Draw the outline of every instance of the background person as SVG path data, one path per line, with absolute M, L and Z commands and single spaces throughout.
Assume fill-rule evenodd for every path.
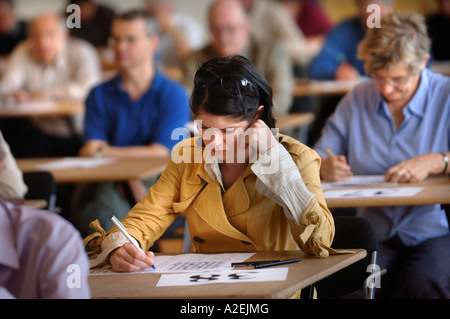
M 88 259 L 83 246 L 83 242 L 77 230 L 66 220 L 52 212 L 39 210 L 24 206 L 17 206 L 0 198 L 0 260 L 0 299 L 85 299 L 90 298 L 90 291 L 87 278 L 89 270 Z
M 209 12 L 209 24 L 212 36 L 211 42 L 203 48 L 193 53 L 186 58 L 183 64 L 184 78 L 184 84 L 191 93 L 193 85 L 193 78 L 200 63 L 216 57 L 225 57 L 231 55 L 243 55 L 251 61 L 270 84 L 273 90 L 274 113 L 276 117 L 288 114 L 292 106 L 294 81 L 292 64 L 282 43 L 267 39 L 263 41 L 255 39 L 252 35 L 251 19 L 247 14 L 240 0 L 217 0 L 212 3 Z
M 26 23 L 18 18 L 14 6 L 14 2 L 11 0 L 0 0 L 0 57 L 7 57 L 21 41 L 25 40 L 26 36 Z
M 84 100 L 91 88 L 101 80 L 101 73 L 99 59 L 95 48 L 83 40 L 69 37 L 66 22 L 62 17 L 56 14 L 43 14 L 30 21 L 28 38 L 15 49 L 7 63 L 4 74 L 0 83 L 0 94 L 11 96 L 19 102 L 54 99 Z M 15 157 L 41 157 L 76 156 L 80 147 L 80 137 L 83 130 L 82 123 L 83 113 L 69 117 L 35 118 L 31 119 L 31 125 L 26 122 L 20 130 L 15 124 L 6 131 L 2 126 L 2 131 L 9 143 Z
M 157 21 L 142 10 L 133 10 L 117 16 L 112 26 L 112 37 L 118 74 L 112 79 L 93 88 L 86 100 L 86 107 L 84 143 L 79 156 L 131 157 L 160 158 L 169 157 L 173 147 L 179 140 L 172 140 L 172 133 L 176 128 L 184 128 L 190 117 L 187 92 L 181 84 L 169 79 L 156 69 L 153 58 L 158 46 Z M 89 232 L 89 223 L 97 218 L 105 228 L 113 225 L 109 218 L 113 210 L 120 219 L 131 209 L 130 199 L 125 197 L 114 182 L 81 186 L 74 197 L 72 219 L 84 236 Z M 146 181 L 135 180 L 127 182 L 137 201 L 147 194 L 149 186 L 156 182 L 153 178 Z
M 22 173 L 18 167 L 7 143 L 4 139 L 2 134 L 0 130 L 0 198 L 5 199 L 23 199 L 28 189 L 24 182 Z
M 450 170 L 446 162 L 450 154 L 450 78 L 431 72 L 426 66 L 429 59 L 430 43 L 423 17 L 417 14 L 394 13 L 382 18 L 382 27 L 369 30 L 359 48 L 359 56 L 365 63 L 365 70 L 372 78 L 360 84 L 344 98 L 328 121 L 315 148 L 323 160 L 320 172 L 323 181 L 343 181 L 349 178 L 351 172 L 356 175 L 369 175 L 384 174 L 386 181 L 404 183 L 421 181 L 430 176 L 448 175 Z M 381 291 L 383 297 L 400 298 L 449 298 L 450 252 L 447 248 L 450 244 L 449 223 L 440 205 L 377 207 L 358 208 L 358 215 L 369 219 L 374 225 L 379 242 L 379 266 L 389 270 L 383 277 Z M 330 149 L 337 156 L 326 156 L 326 148 Z

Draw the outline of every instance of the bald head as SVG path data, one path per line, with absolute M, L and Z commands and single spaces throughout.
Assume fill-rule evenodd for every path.
M 235 55 L 240 54 L 245 50 L 248 45 L 250 37 L 250 20 L 240 0 L 216 0 L 209 9 L 209 20 L 210 28 L 213 38 L 212 43 L 213 47 L 218 54 L 222 56 Z
M 44 14 L 32 20 L 29 26 L 29 39 L 31 44 L 33 57 L 39 62 L 45 64 L 53 63 L 56 58 L 61 51 L 68 37 L 68 32 L 64 20 L 61 16 L 54 14 Z

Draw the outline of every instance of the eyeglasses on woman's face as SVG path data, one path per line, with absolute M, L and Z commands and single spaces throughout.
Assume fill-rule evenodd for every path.
M 392 78 L 385 78 L 381 77 L 378 75 L 372 75 L 371 77 L 375 82 L 375 83 L 379 85 L 383 85 L 388 84 L 394 87 L 402 87 L 408 84 L 409 80 L 410 81 L 413 76 L 413 74 L 408 74 L 410 75 L 396 77 Z

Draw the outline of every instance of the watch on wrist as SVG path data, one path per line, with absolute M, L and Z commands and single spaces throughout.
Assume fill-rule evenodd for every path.
M 444 175 L 446 172 L 448 167 L 449 159 L 447 155 L 445 155 L 447 154 L 443 152 L 440 154 L 442 154 L 444 161 L 445 164 L 444 169 L 441 174 L 442 175 Z

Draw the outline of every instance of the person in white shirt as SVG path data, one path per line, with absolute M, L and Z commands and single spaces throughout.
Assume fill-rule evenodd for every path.
M 193 51 L 201 48 L 205 43 L 205 31 L 202 25 L 196 19 L 184 12 L 175 9 L 171 0 L 146 0 L 146 8 L 148 12 L 158 20 L 159 32 L 159 41 L 158 50 L 156 54 L 156 61 L 158 66 L 162 68 L 170 68 L 179 67 L 183 58 Z
M 98 56 L 94 47 L 85 41 L 80 39 L 70 38 L 64 19 L 56 14 L 44 14 L 34 19 L 30 22 L 28 38 L 17 47 L 11 55 L 0 83 L 0 94 L 11 96 L 18 102 L 43 99 L 65 99 L 84 100 L 92 86 L 101 81 L 101 70 Z M 83 114 L 78 114 L 69 120 L 61 117 L 33 119 L 31 133 L 25 135 L 22 130 L 14 143 L 27 143 L 28 156 L 65 156 L 76 155 L 78 150 L 73 147 L 80 144 L 73 140 L 81 134 Z
M 28 189 L 24 182 L 22 173 L 18 167 L 7 143 L 4 139 L 2 134 L 0 130 L 0 198 L 8 200 L 13 199 L 20 199 L 24 197 Z
M 91 298 L 88 280 L 89 262 L 79 233 L 72 224 L 62 217 L 52 212 L 19 205 L 0 199 L 0 299 L 87 299 Z
M 293 64 L 301 66 L 307 65 L 315 54 L 317 49 L 310 45 L 302 32 L 297 26 L 286 8 L 279 2 L 267 0 L 240 0 L 247 11 L 252 23 L 252 35 L 261 40 L 268 39 L 279 41 L 283 44 Z

